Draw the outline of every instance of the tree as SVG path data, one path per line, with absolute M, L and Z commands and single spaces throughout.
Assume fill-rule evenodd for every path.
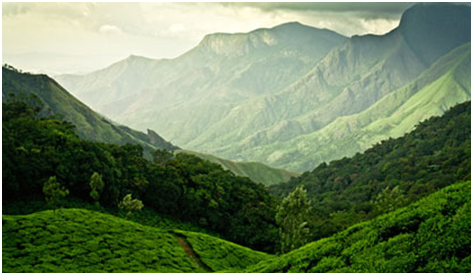
M 97 206 L 99 205 L 99 201 L 100 195 L 104 187 L 104 183 L 102 179 L 102 175 L 96 172 L 94 172 L 90 180 L 90 186 L 92 190 L 90 193 L 91 198 L 94 200 Z
M 407 202 L 407 200 L 405 196 L 398 186 L 395 186 L 392 190 L 387 187 L 380 192 L 377 196 L 375 203 L 375 208 L 378 213 L 384 213 L 391 212 L 399 208 L 404 206 Z
M 137 210 L 141 210 L 144 206 L 141 200 L 136 199 L 132 199 L 132 195 L 128 193 L 118 205 L 119 208 L 124 210 L 127 211 L 126 218 L 127 220 L 131 214 L 135 211 Z
M 281 249 L 283 254 L 302 246 L 308 242 L 309 230 L 307 226 L 307 222 L 309 213 L 309 204 L 307 200 L 307 193 L 302 186 L 299 186 L 282 201 L 281 205 L 277 207 L 276 221 L 280 228 L 281 242 Z
M 174 157 L 173 153 L 166 150 L 162 150 L 158 149 L 152 154 L 153 156 L 153 162 L 157 164 L 164 165 L 170 160 Z
M 60 200 L 60 199 L 65 197 L 69 194 L 69 190 L 62 186 L 60 182 L 57 181 L 56 176 L 51 176 L 43 185 L 43 192 L 45 196 L 47 203 L 53 208 L 54 214 L 57 207 Z

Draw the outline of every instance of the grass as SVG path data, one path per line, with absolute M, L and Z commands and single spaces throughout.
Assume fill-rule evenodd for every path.
M 2 215 L 3 228 L 2 259 L 2 266 L 3 272 L 198 272 L 217 271 L 225 269 L 243 268 L 264 259 L 268 259 L 272 256 L 236 245 L 205 234 L 182 231 L 175 232 L 146 226 L 109 215 L 82 209 L 64 209 L 54 213 L 50 210 L 35 213 L 27 215 Z M 194 253 L 212 270 L 207 270 L 197 264 L 188 256 L 176 237 L 176 233 L 182 235 L 194 250 Z

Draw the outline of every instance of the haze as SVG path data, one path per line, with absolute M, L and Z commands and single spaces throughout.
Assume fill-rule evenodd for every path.
M 413 3 L 2 3 L 3 63 L 7 63 L 24 70 L 51 74 L 87 72 L 101 68 L 133 54 L 154 58 L 172 58 L 180 55 L 198 44 L 206 34 L 218 32 L 247 32 L 258 28 L 275 26 L 290 21 L 296 21 L 319 28 L 327 28 L 348 36 L 370 33 L 381 34 L 388 32 L 397 26 L 402 12 Z

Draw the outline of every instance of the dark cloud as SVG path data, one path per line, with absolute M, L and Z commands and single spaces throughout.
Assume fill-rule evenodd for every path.
M 347 2 L 343 3 L 339 2 L 335 3 L 327 2 L 279 2 L 273 3 L 269 2 L 251 3 L 246 3 L 241 2 L 237 3 L 220 3 L 225 6 L 243 6 L 256 8 L 268 12 L 285 11 L 308 12 L 319 12 L 346 13 L 364 19 L 378 19 L 382 18 L 387 19 L 399 19 L 403 12 L 410 7 L 416 4 L 416 2 L 397 2 L 393 3 L 385 2 L 378 3 L 364 2 L 360 3 L 352 2 Z M 470 6 L 472 5 L 469 2 L 457 3 L 455 4 L 464 4 Z
M 264 11 L 286 11 L 290 10 L 295 11 L 331 12 L 342 13 L 354 13 L 365 14 L 365 16 L 374 17 L 387 17 L 398 16 L 408 8 L 415 4 L 414 2 L 392 3 L 356 3 L 352 2 L 342 3 L 306 2 L 279 2 L 275 3 L 266 2 L 262 3 L 223 3 L 223 5 L 232 6 L 230 5 L 241 6 L 248 6 L 260 9 Z

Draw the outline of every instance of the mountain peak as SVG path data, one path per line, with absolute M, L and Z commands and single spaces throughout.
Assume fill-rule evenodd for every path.
M 404 12 L 401 18 L 400 27 L 405 28 L 412 27 L 412 24 L 416 24 L 421 23 L 426 25 L 428 24 L 432 24 L 436 25 L 446 23 L 447 20 L 455 20 L 457 16 L 463 16 L 467 14 L 471 14 L 471 8 L 465 5 L 460 5 L 449 3 L 420 3 L 411 7 Z
M 430 66 L 434 62 L 436 58 L 445 54 L 457 46 L 471 41 L 471 8 L 467 6 L 448 3 L 421 3 L 413 6 L 403 13 L 398 30 L 400 31 L 405 40 L 415 53 L 419 56 L 426 66 Z
M 335 32 L 325 29 L 320 29 L 301 24 L 300 22 L 294 21 L 275 26 L 271 28 L 262 28 L 256 29 L 247 33 L 217 33 L 206 35 L 199 45 L 201 47 L 212 51 L 217 54 L 230 55 L 230 54 L 241 55 L 248 53 L 251 49 L 276 46 L 277 45 L 292 45 L 291 48 L 296 44 L 319 43 L 326 40 L 335 41 L 339 41 L 347 38 Z

